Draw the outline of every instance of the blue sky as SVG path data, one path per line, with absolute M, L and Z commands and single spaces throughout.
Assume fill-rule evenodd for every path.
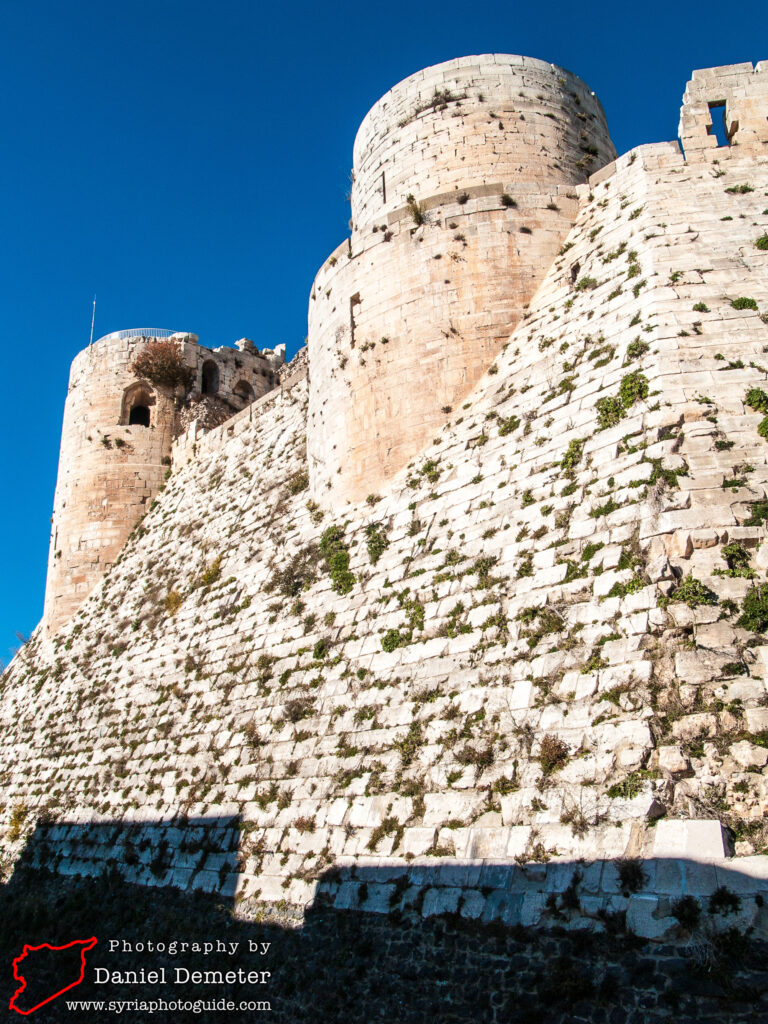
M 367 109 L 394 83 L 423 67 L 469 53 L 516 52 L 558 63 L 582 77 L 600 97 L 619 153 L 641 143 L 675 138 L 681 95 L 692 68 L 768 58 L 768 17 L 764 0 L 743 0 L 736 15 L 718 5 L 703 3 L 588 4 L 406 3 L 265 4 L 243 0 L 0 0 L 0 84 L 3 157 L 0 163 L 0 294 L 5 387 L 0 405 L 0 537 L 3 585 L 0 591 L 0 659 L 9 660 L 16 632 L 31 633 L 41 614 L 60 429 L 70 361 L 89 339 L 92 294 L 97 293 L 96 334 L 144 325 L 194 331 L 210 347 L 248 336 L 264 347 L 285 342 L 290 356 L 304 341 L 309 290 L 317 267 L 346 234 L 349 210 L 346 200 L 354 134 Z

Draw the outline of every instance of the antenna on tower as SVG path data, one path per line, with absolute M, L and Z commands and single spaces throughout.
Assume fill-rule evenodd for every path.
M 89 344 L 89 348 L 93 342 L 93 338 L 95 318 L 96 299 L 96 295 L 94 295 L 92 313 L 92 321 L 91 326 Z

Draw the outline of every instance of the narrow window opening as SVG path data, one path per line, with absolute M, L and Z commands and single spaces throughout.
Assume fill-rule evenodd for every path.
M 383 199 L 383 203 L 387 204 L 386 203 L 387 199 L 386 193 L 386 189 L 385 172 L 382 171 L 381 178 L 381 186 Z
M 716 136 L 718 147 L 729 146 L 730 140 L 727 129 L 726 120 L 726 107 L 725 100 L 709 103 L 709 108 L 711 124 L 707 127 L 707 134 Z
M 129 414 L 129 425 L 138 425 L 146 427 L 150 427 L 150 411 L 147 406 L 138 404 L 132 407 Z
M 219 372 L 217 364 L 213 360 L 208 360 L 203 364 L 202 371 L 202 379 L 201 390 L 202 394 L 213 395 L 217 394 L 219 389 Z

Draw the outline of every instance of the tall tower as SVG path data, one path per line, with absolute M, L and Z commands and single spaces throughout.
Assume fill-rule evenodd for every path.
M 68 621 L 118 555 L 132 529 L 157 492 L 168 470 L 173 440 L 188 422 L 204 414 L 208 424 L 222 421 L 276 386 L 278 368 L 284 361 L 284 346 L 259 353 L 249 340 L 238 343 L 239 350 L 224 347 L 211 350 L 197 345 L 197 335 L 144 328 L 111 333 L 77 355 L 72 364 L 63 422 L 58 473 L 53 512 L 43 622 L 46 632 L 53 634 Z M 134 359 L 148 344 L 166 338 L 176 344 L 190 375 L 191 387 L 174 389 L 154 385 L 134 372 Z
M 430 440 L 488 368 L 518 322 L 571 227 L 579 207 L 572 187 L 615 157 L 602 108 L 593 93 L 575 75 L 548 63 L 520 56 L 490 55 L 456 59 L 424 70 L 395 85 L 366 115 L 354 141 L 351 238 L 336 250 L 318 272 L 311 294 L 309 314 L 310 391 L 308 449 L 313 497 L 340 508 L 377 490 Z

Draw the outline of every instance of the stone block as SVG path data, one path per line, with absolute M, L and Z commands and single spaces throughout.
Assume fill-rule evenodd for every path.
M 448 913 L 453 913 L 457 911 L 462 890 L 458 888 L 431 888 L 426 890 L 422 906 L 422 916 L 426 918 Z
M 657 896 L 638 894 L 633 894 L 629 899 L 626 915 L 626 924 L 628 931 L 642 938 L 657 940 L 665 939 L 675 934 L 679 927 L 676 918 L 669 916 L 660 916 L 660 902 Z
M 719 821 L 706 819 L 698 820 L 689 819 L 685 820 L 666 819 L 658 822 L 655 826 L 651 853 L 654 858 L 688 859 L 708 863 L 721 860 L 726 856 L 726 851 L 722 828 Z
M 763 767 L 768 761 L 768 749 L 752 744 L 747 740 L 743 740 L 731 745 L 729 749 L 730 755 L 744 768 Z

